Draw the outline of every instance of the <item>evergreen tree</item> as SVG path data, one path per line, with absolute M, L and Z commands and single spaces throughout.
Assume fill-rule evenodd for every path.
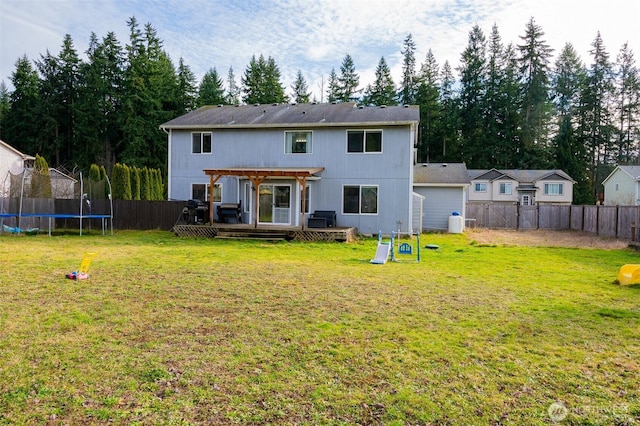
M 144 34 L 140 30 L 134 17 L 127 22 L 130 29 L 130 44 L 126 46 L 127 54 L 127 65 L 125 73 L 122 115 L 123 121 L 121 125 L 125 144 L 119 156 L 121 160 L 132 165 L 156 167 L 161 168 L 166 167 L 167 155 L 166 135 L 158 127 L 158 123 L 163 123 L 176 116 L 180 106 L 178 95 L 178 81 L 175 70 L 168 56 L 162 49 L 162 43 L 157 36 L 156 30 L 149 24 L 145 25 Z
M 420 105 L 420 117 L 421 121 L 420 132 L 420 136 L 418 146 L 418 161 L 423 162 L 430 162 L 444 159 L 444 148 L 441 142 L 439 120 L 440 109 L 439 100 L 439 67 L 435 57 L 430 48 L 425 58 L 425 62 L 421 65 L 420 72 L 417 78 L 417 90 L 415 94 L 415 102 Z
M 615 127 L 613 119 L 613 114 L 610 107 L 614 90 L 612 66 L 599 31 L 589 51 L 593 58 L 593 63 L 587 71 L 584 87 L 582 93 L 580 112 L 580 123 L 578 129 L 578 135 L 580 142 L 584 144 L 589 157 L 589 175 L 591 186 L 592 202 L 602 190 L 601 182 L 608 174 L 610 167 L 607 167 L 607 163 L 612 164 L 615 157 L 612 147 L 615 139 Z
M 460 123 L 461 139 L 460 148 L 461 160 L 466 162 L 468 168 L 483 168 L 487 167 L 478 156 L 484 149 L 483 144 L 485 140 L 484 117 L 484 99 L 486 88 L 486 38 L 479 26 L 475 25 L 470 32 L 467 46 L 461 55 L 461 64 L 459 70 L 461 75 L 460 88 Z
M 243 89 L 245 94 L 244 101 L 248 104 L 260 104 L 283 103 L 288 101 L 285 90 L 280 81 L 281 74 L 272 56 L 265 60 L 261 54 L 257 61 L 253 55 L 242 79 Z
M 131 200 L 131 186 L 130 169 L 126 164 L 116 163 L 113 168 L 112 173 L 112 179 L 113 197 L 114 199 Z
M 178 107 L 177 114 L 184 114 L 195 109 L 198 103 L 198 90 L 196 87 L 196 78 L 189 66 L 185 64 L 182 56 L 179 60 L 177 76 L 178 82 L 178 90 L 177 94 L 178 100 Z
M 142 167 L 140 174 L 140 196 L 141 200 L 151 200 L 151 190 L 150 173 L 148 167 Z
M 308 90 L 308 86 L 306 81 L 301 71 L 302 70 L 298 70 L 294 83 L 291 87 L 293 94 L 293 101 L 299 104 L 305 103 L 309 103 L 311 94 Z
M 45 158 L 37 154 L 36 154 L 34 166 L 32 175 L 30 196 L 33 198 L 52 198 L 52 189 L 50 173 L 48 164 Z
M 486 84 L 484 99 L 485 139 L 483 143 L 485 149 L 477 153 L 482 162 L 488 167 L 513 168 L 517 167 L 519 163 L 518 144 L 518 125 L 517 112 L 519 108 L 519 90 L 516 54 L 512 45 L 504 46 L 498 29 L 494 24 L 489 42 Z
M 459 128 L 459 115 L 458 100 L 454 88 L 456 82 L 449 62 L 446 60 L 441 69 L 439 93 L 440 93 L 439 103 L 440 107 L 439 115 L 440 119 L 440 134 L 442 146 L 441 155 L 442 161 L 458 161 L 462 158 L 460 145 Z
M 130 167 L 131 191 L 132 200 L 141 200 L 141 178 L 140 169 L 135 166 Z
M 383 56 L 381 58 L 375 72 L 375 80 L 373 86 L 368 85 L 362 102 L 366 105 L 374 105 L 378 106 L 383 105 L 396 105 L 396 93 L 394 83 L 391 76 L 391 72 Z
M 412 36 L 412 34 L 408 34 L 403 43 L 403 48 L 401 52 L 403 56 L 402 79 L 399 92 L 398 93 L 398 100 L 401 105 L 413 105 L 415 102 L 415 98 L 417 89 L 416 72 L 416 61 L 415 56 L 416 46 Z
M 270 57 L 267 60 L 264 72 L 265 91 L 266 99 L 264 99 L 262 103 L 284 103 L 288 102 L 288 97 L 285 92 L 285 88 L 281 82 L 281 73 L 276 63 L 274 58 Z
M 105 164 L 111 169 L 115 162 L 116 152 L 122 139 L 121 122 L 121 112 L 123 99 L 123 83 L 124 61 L 123 51 L 114 33 L 110 32 L 99 42 L 95 34 L 91 34 L 91 39 L 87 53 L 88 61 L 81 66 L 81 73 L 84 84 L 79 88 L 78 113 L 75 129 L 79 148 L 75 150 L 73 157 L 75 163 L 83 167 L 90 163 Z
M 227 101 L 227 104 L 232 105 L 238 105 L 240 102 L 241 88 L 237 85 L 233 69 L 234 68 L 230 67 L 228 73 L 227 79 L 228 89 L 226 97 Z
M 627 163 L 634 162 L 638 157 L 638 143 L 640 136 L 638 129 L 640 122 L 640 75 L 635 63 L 634 53 L 630 50 L 627 42 L 622 47 L 617 57 L 616 64 L 617 71 L 615 81 L 615 113 L 617 121 L 617 139 L 616 143 L 617 155 L 617 163 Z
M 580 204 L 592 202 L 591 190 L 587 173 L 589 162 L 586 153 L 584 144 L 579 142 L 576 131 L 581 92 L 585 77 L 584 67 L 573 46 L 568 42 L 560 53 L 555 65 L 552 82 L 553 101 L 556 113 L 557 130 L 552 142 L 552 150 L 551 155 L 553 159 L 552 167 L 561 169 L 567 173 L 576 181 L 574 188 L 574 203 Z
M 359 75 L 355 72 L 355 66 L 352 57 L 348 53 L 343 60 L 340 69 L 340 74 L 337 79 L 339 89 L 337 102 L 356 102 L 358 98 Z
M 46 55 L 41 55 L 41 60 L 36 63 L 41 76 L 40 87 L 40 102 L 36 119 L 40 124 L 41 131 L 38 145 L 39 151 L 55 158 L 55 164 L 60 164 L 72 161 L 72 154 L 77 146 L 75 129 L 80 85 L 80 60 L 74 48 L 72 38 L 67 34 L 64 39 L 60 55 L 56 58 L 47 51 Z
M 228 98 L 225 96 L 222 79 L 218 75 L 216 68 L 211 68 L 203 77 L 198 90 L 198 99 L 197 104 L 199 108 L 206 105 L 220 105 L 227 104 Z
M 3 129 L 6 124 L 4 122 L 7 115 L 11 107 L 10 97 L 10 93 L 4 81 L 0 81 L 0 139 L 2 139 L 4 135 Z
M 25 153 L 39 152 L 38 147 L 39 136 L 40 130 L 38 124 L 34 119 L 33 112 L 37 110 L 40 104 L 39 87 L 39 79 L 37 73 L 25 55 L 17 60 L 11 79 L 14 89 L 10 96 L 10 108 L 3 121 L 3 139 L 19 150 Z
M 549 61 L 553 51 L 543 39 L 544 33 L 540 26 L 536 25 L 532 17 L 526 26 L 525 35 L 520 37 L 524 44 L 518 45 L 522 90 L 521 125 L 520 137 L 522 142 L 521 163 L 521 168 L 539 168 L 544 165 L 543 157 L 547 147 L 551 110 L 549 90 Z
M 327 102 L 331 103 L 338 102 L 340 97 L 340 88 L 337 74 L 334 67 L 332 69 L 328 79 L 327 98 Z

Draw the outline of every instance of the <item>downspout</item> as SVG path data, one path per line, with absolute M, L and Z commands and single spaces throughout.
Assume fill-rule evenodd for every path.
M 168 148 L 167 153 L 168 151 L 167 166 L 167 199 L 170 201 L 172 192 L 171 177 L 171 138 L 172 134 L 171 131 L 167 131 L 167 130 L 164 126 L 159 127 L 168 135 Z

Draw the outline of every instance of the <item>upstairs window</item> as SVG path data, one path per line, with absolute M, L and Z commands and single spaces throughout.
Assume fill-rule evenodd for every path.
M 192 154 L 211 154 L 212 150 L 212 136 L 211 132 L 197 132 L 192 134 Z
M 312 131 L 285 131 L 285 153 L 290 154 L 308 154 L 312 152 Z
M 512 184 L 510 183 L 500 183 L 499 186 L 499 194 L 504 195 L 511 195 L 512 193 Z
M 349 130 L 347 133 L 347 153 L 382 153 L 382 130 Z
M 480 192 L 484 193 L 487 191 L 487 187 L 486 183 L 475 183 L 474 191 L 476 192 Z
M 563 184 L 561 183 L 545 183 L 544 186 L 544 194 L 547 195 L 563 195 Z

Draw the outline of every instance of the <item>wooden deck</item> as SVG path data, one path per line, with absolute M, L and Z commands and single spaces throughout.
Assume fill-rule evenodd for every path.
M 338 227 L 322 228 L 305 228 L 304 230 L 298 226 L 276 226 L 260 225 L 256 228 L 253 224 L 237 224 L 215 223 L 214 224 L 194 225 L 177 224 L 173 227 L 173 231 L 177 236 L 190 237 L 202 237 L 236 239 L 253 239 L 277 241 L 279 240 L 316 242 L 320 241 L 339 242 L 352 242 L 356 240 L 357 236 L 357 228 Z

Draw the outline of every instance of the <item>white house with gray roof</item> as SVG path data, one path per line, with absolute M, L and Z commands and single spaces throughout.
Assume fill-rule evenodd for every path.
M 545 203 L 550 204 L 563 204 L 570 205 L 573 200 L 573 190 L 574 180 L 562 170 L 505 170 L 491 169 L 489 170 L 469 170 L 469 175 L 471 182 L 468 198 L 468 202 L 497 203 L 518 203 L 522 205 L 532 205 Z
M 603 182 L 604 190 L 604 205 L 615 206 L 615 205 L 626 206 L 635 206 L 640 205 L 640 166 L 622 165 L 615 168 L 607 177 Z
M 412 106 L 361 107 L 353 103 L 332 104 L 289 104 L 222 106 L 206 106 L 165 123 L 160 126 L 168 135 L 168 197 L 179 200 L 200 199 L 209 203 L 213 221 L 219 221 L 214 206 L 229 203 L 240 203 L 242 222 L 273 226 L 307 226 L 308 215 L 316 210 L 335 211 L 337 226 L 356 227 L 362 233 L 374 234 L 394 231 L 411 232 L 421 223 L 414 210 L 418 196 L 414 192 L 414 165 L 419 119 L 419 107 Z

